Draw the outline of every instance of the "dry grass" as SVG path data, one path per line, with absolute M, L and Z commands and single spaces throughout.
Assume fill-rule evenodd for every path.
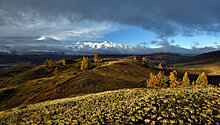
M 118 89 L 127 88 L 141 87 L 145 86 L 145 81 L 150 73 L 151 72 L 157 73 L 157 70 L 146 67 L 141 64 L 133 62 L 132 60 L 126 59 L 121 59 L 105 58 L 101 60 L 100 66 L 96 67 L 92 65 L 88 71 L 82 72 L 80 70 L 81 59 L 73 60 L 65 67 L 58 67 L 60 74 L 61 81 L 60 84 L 57 84 L 53 73 L 51 72 L 45 73 L 45 67 L 41 66 L 13 75 L 9 77 L 4 77 L 2 85 L 3 84 L 7 86 L 0 89 L 0 110 L 4 110 L 19 106 L 20 105 L 24 105 L 41 102 L 43 101 L 76 96 L 85 94 L 101 92 L 109 90 L 114 90 Z
M 220 101 L 219 99 L 220 89 L 216 87 L 211 87 L 205 88 L 197 86 L 196 88 L 156 89 L 125 89 L 114 91 L 109 91 L 101 93 L 77 97 L 73 98 L 61 99 L 53 101 L 49 101 L 33 105 L 29 105 L 25 108 L 16 110 L 9 112 L 2 112 L 0 116 L 0 124 L 63 124 L 132 124 L 157 124 L 155 123 L 164 124 L 184 124 L 188 123 L 195 124 L 218 124 L 220 119 L 219 113 Z

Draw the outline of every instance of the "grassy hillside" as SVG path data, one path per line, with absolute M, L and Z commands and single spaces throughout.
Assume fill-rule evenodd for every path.
M 125 88 L 145 87 L 145 81 L 148 79 L 151 72 L 156 73 L 159 71 L 156 68 L 150 67 L 134 60 L 125 58 L 102 58 L 99 67 L 94 66 L 91 59 L 91 64 L 88 70 L 84 72 L 80 71 L 81 59 L 72 59 L 66 60 L 68 66 L 62 66 L 59 62 L 56 64 L 60 73 L 61 82 L 58 85 L 54 75 L 53 70 L 48 71 L 45 66 L 38 66 L 34 68 L 27 69 L 19 69 L 18 73 L 8 71 L 7 75 L 5 71 L 1 74 L 6 76 L 0 78 L 1 79 L 0 86 L 0 110 L 3 110 L 19 106 L 20 105 L 26 105 L 31 103 L 35 103 L 54 99 L 70 97 L 92 93 L 102 92 L 108 90 L 113 90 Z
M 197 86 L 196 88 L 156 89 L 137 88 L 135 89 L 125 89 L 113 91 L 109 91 L 101 93 L 77 97 L 73 98 L 61 99 L 53 101 L 49 101 L 24 107 L 7 112 L 1 112 L 0 119 L 0 124 L 10 124 L 14 123 L 19 124 L 80 124 L 152 124 L 158 123 L 171 124 L 175 123 L 180 124 L 184 124 L 188 123 L 195 124 L 218 124 L 220 120 L 219 112 L 220 102 L 219 96 L 220 92 L 219 88 L 208 86 L 210 87 L 205 88 Z
M 212 52 L 199 55 L 194 57 L 184 58 L 183 60 L 179 60 L 178 63 L 172 65 L 173 68 L 176 69 L 184 71 L 188 71 L 190 73 L 198 74 L 204 71 L 208 73 L 208 75 L 216 75 L 214 76 L 220 75 L 220 51 L 214 51 L 216 52 Z
M 141 56 L 137 56 L 137 60 L 136 61 L 132 59 L 134 57 L 100 57 L 100 62 L 99 66 L 95 66 L 91 57 L 90 60 L 90 66 L 88 70 L 84 72 L 80 71 L 81 58 L 75 59 L 66 59 L 67 66 L 63 66 L 61 62 L 57 62 L 53 68 L 49 69 L 44 65 L 37 66 L 31 65 L 22 67 L 18 67 L 11 70 L 5 71 L 0 71 L 0 110 L 4 110 L 16 107 L 40 102 L 44 101 L 77 96 L 82 95 L 101 92 L 110 90 L 114 90 L 126 88 L 141 88 L 146 87 L 146 81 L 149 77 L 150 73 L 156 74 L 160 71 L 164 71 L 165 75 L 169 75 L 171 69 L 158 69 L 153 66 L 146 64 L 141 63 Z M 156 54 L 151 56 L 146 57 L 149 63 L 158 65 L 158 63 L 162 63 L 164 66 L 169 64 L 173 60 L 177 60 L 182 57 L 177 55 L 167 54 Z M 219 75 L 215 76 L 208 76 L 208 80 L 209 80 L 211 84 L 218 84 L 220 81 Z M 57 67 L 61 81 L 58 84 L 54 71 L 55 67 Z M 182 79 L 185 69 L 180 69 L 178 72 L 178 77 Z M 199 74 L 189 74 L 191 82 L 197 78 Z

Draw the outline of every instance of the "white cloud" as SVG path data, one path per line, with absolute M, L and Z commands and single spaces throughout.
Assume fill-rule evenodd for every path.
M 41 36 L 53 38 L 57 40 L 63 40 L 84 41 L 90 41 L 103 38 L 105 34 L 118 30 L 124 26 L 121 26 L 121 25 L 105 21 L 104 22 L 100 22 L 85 20 L 81 20 L 80 21 L 79 16 L 73 14 L 69 20 L 70 17 L 62 16 L 57 16 L 53 17 L 54 15 L 48 19 L 44 17 L 43 17 L 38 13 L 34 11 L 32 12 L 22 12 L 20 11 L 16 13 L 18 18 L 14 19 L 15 17 L 8 16 L 9 12 L 5 12 L 5 11 L 0 9 L 0 12 L 4 12 L 0 14 L 1 17 L 5 17 L 2 22 L 11 22 L 6 25 L 1 25 L 0 26 L 0 34 L 3 36 Z M 0 19 L 0 24 L 1 24 L 1 20 Z
M 100 23 L 88 21 L 83 21 L 78 24 L 72 24 L 71 29 L 65 28 L 63 30 L 57 31 L 58 32 L 52 34 L 46 35 L 45 36 L 53 38 L 59 40 L 65 40 L 82 41 L 97 41 L 99 39 L 103 39 L 104 35 L 110 32 L 117 31 L 119 26 L 117 24 L 107 23 L 109 22 Z

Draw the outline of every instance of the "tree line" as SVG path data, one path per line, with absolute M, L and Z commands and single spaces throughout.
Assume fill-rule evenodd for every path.
M 202 72 L 198 77 L 195 83 L 195 81 L 190 82 L 190 80 L 188 76 L 188 72 L 185 72 L 184 76 L 183 76 L 182 80 L 177 78 L 177 73 L 175 69 L 174 71 L 170 72 L 170 73 L 169 77 L 165 76 L 161 71 L 156 75 L 150 74 L 150 79 L 146 81 L 146 87 L 149 88 L 163 88 L 168 87 L 172 88 L 185 87 L 199 85 L 207 86 L 208 82 L 207 76 L 206 76 L 205 72 Z M 147 57 L 142 57 L 142 63 L 147 64 L 148 62 L 149 61 L 145 58 Z M 162 64 L 157 65 L 159 66 L 154 66 L 159 69 L 163 69 L 163 68 Z M 137 61 L 137 57 L 135 56 L 133 56 L 133 60 L 136 61 Z M 167 65 L 166 68 L 167 69 L 168 69 Z
M 146 87 L 149 88 L 167 88 L 165 87 L 174 88 L 178 88 L 182 87 L 180 88 L 191 86 L 200 85 L 207 86 L 208 84 L 208 80 L 206 75 L 205 72 L 201 73 L 198 77 L 195 83 L 195 81 L 190 82 L 190 80 L 188 76 L 188 74 L 186 71 L 182 79 L 178 79 L 177 77 L 177 73 L 175 69 L 174 71 L 170 72 L 170 73 L 169 77 L 165 76 L 161 71 L 156 75 L 150 74 L 150 79 L 146 81 Z

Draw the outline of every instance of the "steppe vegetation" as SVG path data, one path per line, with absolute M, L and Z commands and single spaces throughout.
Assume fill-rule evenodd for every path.
M 79 124 L 155 124 L 159 123 L 170 124 L 184 124 L 188 123 L 195 124 L 218 124 L 220 120 L 219 112 L 220 102 L 219 98 L 220 90 L 218 87 L 207 86 L 209 87 L 195 86 L 197 87 L 177 88 L 155 89 L 140 88 L 132 89 L 125 89 L 113 91 L 109 91 L 101 93 L 78 97 L 72 98 L 63 99 L 36 104 L 32 105 L 28 105 L 26 108 L 20 109 L 14 111 L 1 113 L 0 118 L 0 124 L 10 124 L 14 123 L 19 124 Z
M 170 124 L 174 123 L 179 124 L 189 123 L 196 124 L 201 124 L 205 123 L 210 124 L 218 123 L 219 119 L 219 88 L 207 84 L 211 77 L 206 75 L 204 71 L 199 74 L 193 75 L 185 71 L 175 70 L 168 65 L 163 61 L 152 61 L 151 57 L 147 56 L 131 56 L 123 58 L 105 58 L 99 57 L 95 51 L 94 56 L 78 58 L 79 59 L 61 59 L 59 62 L 54 59 L 47 59 L 44 64 L 33 68 L 29 67 L 23 72 L 17 72 L 15 76 L 9 77 L 5 71 L 2 75 L 7 76 L 0 82 L 2 87 L 0 90 L 0 109 L 5 111 L 0 112 L 0 124 L 54 124 L 58 123 L 71 124 L 94 124 L 98 123 L 103 124 L 147 124 L 166 123 Z M 59 100 L 54 99 L 66 98 Z

